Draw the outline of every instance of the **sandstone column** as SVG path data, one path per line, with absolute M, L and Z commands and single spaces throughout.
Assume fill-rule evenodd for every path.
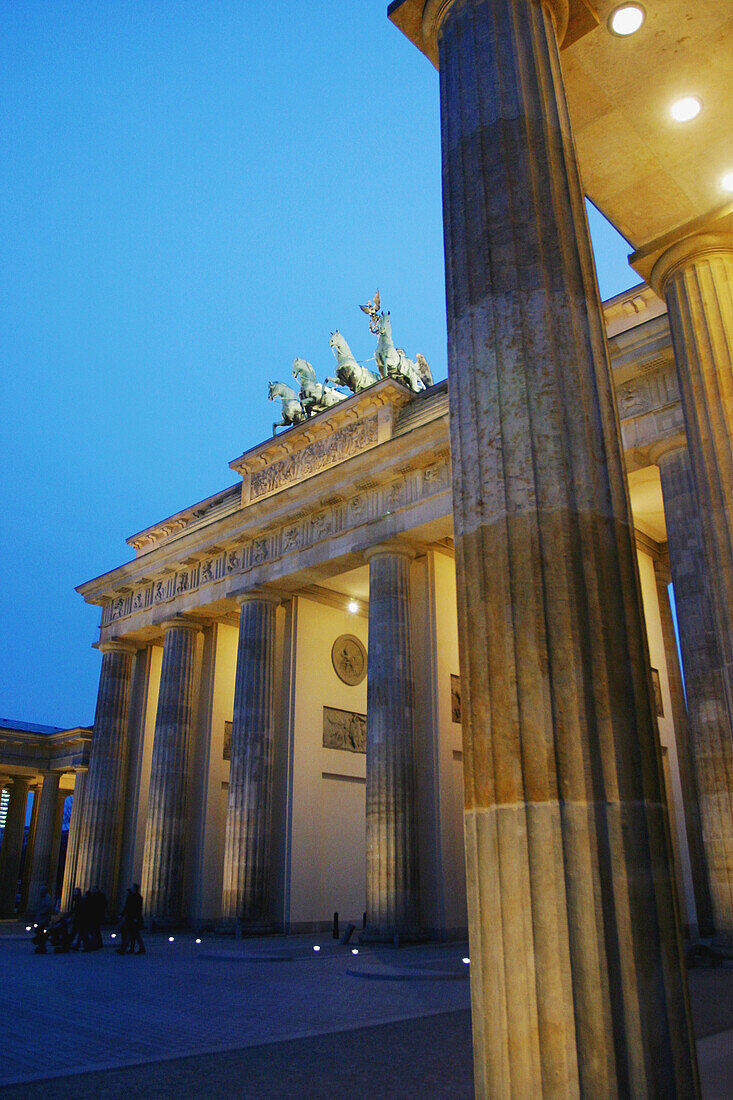
M 29 781 L 20 777 L 14 777 L 10 788 L 9 801 L 2 844 L 0 851 L 0 918 L 10 918 L 14 917 L 23 842 L 29 786 Z
M 40 799 L 41 784 L 35 783 L 30 788 L 33 798 L 25 849 L 22 860 L 21 869 L 21 895 L 19 913 L 25 913 L 27 906 L 33 856 Z
M 365 555 L 369 563 L 369 598 L 366 791 L 366 871 L 367 939 L 391 939 L 396 935 L 412 937 L 419 932 L 419 895 L 416 774 L 414 755 L 414 686 L 411 650 L 409 571 L 414 554 L 410 549 L 395 543 L 370 548 Z
M 668 556 L 653 560 L 670 695 L 678 766 L 683 802 L 685 832 L 689 855 L 697 921 L 697 935 L 707 937 L 713 934 L 713 921 L 706 859 L 700 814 L 694 757 L 690 736 L 689 724 L 668 588 L 671 578 Z
M 43 888 L 47 886 L 52 855 L 60 777 L 59 773 L 49 772 L 44 775 L 40 796 L 35 840 L 31 865 L 27 907 L 27 911 L 32 915 L 36 911 Z
M 80 825 L 83 813 L 83 798 L 87 772 L 87 768 L 78 768 L 76 772 L 73 794 L 71 815 L 61 900 L 61 912 L 69 910 L 74 888 L 77 884 L 76 878 Z
M 57 888 L 61 841 L 65 800 L 69 793 L 67 789 L 58 789 L 51 851 L 47 881 L 47 888 L 55 902 L 57 897 Z M 58 894 L 60 899 L 60 890 Z
M 189 754 L 195 692 L 194 676 L 196 655 L 196 638 L 201 626 L 190 621 L 176 618 L 162 624 L 165 633 L 159 694 L 154 735 L 143 863 L 142 890 L 146 913 L 156 920 L 165 923 L 179 923 L 184 917 L 184 899 L 185 847 L 187 824 L 187 793 L 189 774 Z
M 225 920 L 239 922 L 250 931 L 272 925 L 270 909 L 270 844 L 274 742 L 273 690 L 275 645 L 275 613 L 279 598 L 266 592 L 251 592 L 237 597 L 241 609 L 237 658 L 224 864 L 222 914 Z
M 127 724 L 132 664 L 135 648 L 119 640 L 100 643 L 99 648 L 103 655 L 88 773 L 78 839 L 76 882 L 83 891 L 99 886 L 106 896 L 111 907 L 115 906 L 128 754 Z
M 692 753 L 714 930 L 719 936 L 728 937 L 733 933 L 733 740 L 722 659 L 717 640 L 709 591 L 709 576 L 704 556 L 701 520 L 688 450 L 683 442 L 664 451 L 657 458 L 661 478 L 671 571 L 674 587 L 686 687 Z
M 464 745 L 465 823 L 476 1088 L 479 1097 L 689 1097 L 696 1094 L 695 1055 L 689 1025 L 666 812 L 633 538 L 605 340 L 583 200 L 564 94 L 553 10 L 536 0 L 430 0 L 422 13 L 422 32 L 439 50 L 449 349 L 449 386 Z
M 699 504 L 709 585 L 730 710 L 733 714 L 733 233 L 729 230 L 695 234 L 675 243 L 662 254 L 651 271 L 650 282 L 667 303 L 693 478 Z

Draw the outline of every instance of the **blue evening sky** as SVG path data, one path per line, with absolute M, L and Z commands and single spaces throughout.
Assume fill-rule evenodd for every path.
M 130 559 L 124 537 L 236 481 L 227 462 L 270 433 L 276 407 L 265 400 L 268 379 L 288 380 L 295 355 L 309 359 L 322 377 L 332 365 L 328 332 L 339 327 L 360 360 L 372 355 L 374 341 L 357 306 L 380 289 L 398 344 L 428 357 L 437 380 L 447 374 L 437 73 L 386 19 L 386 0 L 113 0 L 0 0 L 0 116 L 4 167 L 0 181 L 3 389 L 1 494 L 3 568 L 0 596 L 0 717 L 64 726 L 92 723 L 100 658 L 93 648 L 100 610 L 85 605 L 73 587 Z M 626 262 L 626 243 L 592 211 L 592 226 L 602 297 L 608 298 L 638 281 Z

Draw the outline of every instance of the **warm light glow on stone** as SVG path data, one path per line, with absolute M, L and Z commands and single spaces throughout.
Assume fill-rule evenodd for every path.
M 357 602 L 353 600 L 348 602 L 347 608 L 348 612 L 352 614 L 356 614 L 359 610 L 359 606 Z
M 702 108 L 702 103 L 697 97 L 691 96 L 687 96 L 680 99 L 673 104 L 671 108 L 671 113 L 674 120 L 678 122 L 685 122 L 694 119 L 700 112 Z
M 623 37 L 629 36 L 637 32 L 643 24 L 645 19 L 645 10 L 638 4 L 625 4 L 616 8 L 611 14 L 608 21 L 609 28 L 613 34 Z
M 721 181 L 723 189 L 729 192 L 733 192 L 733 171 L 727 173 L 723 176 Z

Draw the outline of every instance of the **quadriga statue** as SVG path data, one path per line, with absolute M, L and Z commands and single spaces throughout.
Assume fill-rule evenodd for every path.
M 299 400 L 309 416 L 314 415 L 329 408 L 345 399 L 346 395 L 327 385 L 319 383 L 314 369 L 310 363 L 302 358 L 296 357 L 293 363 L 292 373 L 300 385 L 300 391 Z
M 268 400 L 274 400 L 278 398 L 282 400 L 281 420 L 273 423 L 273 435 L 278 427 L 286 427 L 303 422 L 308 418 L 308 414 L 295 391 L 291 387 L 279 382 L 268 382 Z
M 390 377 L 402 382 L 416 393 L 433 384 L 432 374 L 425 358 L 419 352 L 415 361 L 409 359 L 403 349 L 395 347 L 392 336 L 390 312 L 381 312 L 377 318 L 378 345 L 375 354 L 375 360 L 382 377 Z
M 355 394 L 360 392 L 381 379 L 380 375 L 359 364 L 353 355 L 346 340 L 337 330 L 331 334 L 329 343 L 337 359 L 336 378 L 326 378 L 326 383 L 332 382 L 337 385 L 346 386 Z

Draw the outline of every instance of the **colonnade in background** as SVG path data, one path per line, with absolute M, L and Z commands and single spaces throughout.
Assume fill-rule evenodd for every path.
M 64 771 L 48 771 L 39 783 L 33 783 L 28 779 L 17 775 L 3 778 L 1 784 L 9 793 L 6 821 L 0 852 L 0 919 L 35 913 L 43 887 L 47 888 L 54 900 L 60 895 L 57 889 L 61 851 L 64 807 L 67 796 L 72 795 L 72 810 L 60 897 L 62 908 L 68 905 L 71 887 L 67 885 L 75 872 L 75 844 L 81 812 L 85 769 L 78 768 L 73 789 L 61 785 Z M 26 820 L 30 793 L 34 796 L 26 840 Z

